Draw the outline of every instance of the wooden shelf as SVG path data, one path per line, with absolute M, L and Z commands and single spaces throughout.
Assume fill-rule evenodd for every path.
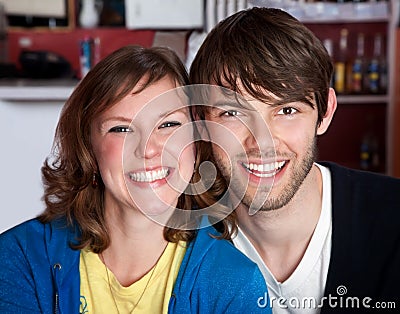
M 304 23 L 357 23 L 380 22 L 385 22 L 389 21 L 389 3 L 385 1 L 360 3 L 353 2 L 349 3 L 337 3 L 315 2 L 304 3 L 299 1 L 300 2 L 293 2 L 285 9 Z
M 337 99 L 338 104 L 377 104 L 386 103 L 390 100 L 388 95 L 339 95 L 338 94 Z

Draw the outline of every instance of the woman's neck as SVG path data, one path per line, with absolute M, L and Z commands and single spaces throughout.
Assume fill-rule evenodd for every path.
M 110 244 L 108 248 L 102 252 L 103 263 L 111 270 L 122 286 L 128 286 L 142 277 L 156 264 L 168 244 L 163 235 L 165 227 L 155 222 L 139 211 L 132 209 L 128 210 L 106 208 L 106 222 L 107 228 L 110 238 Z

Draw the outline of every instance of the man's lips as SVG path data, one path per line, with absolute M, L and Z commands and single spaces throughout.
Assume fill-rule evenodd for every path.
M 277 161 L 275 162 L 259 164 L 261 163 L 248 163 L 242 162 L 241 164 L 245 169 L 247 171 L 258 177 L 263 178 L 267 178 L 275 176 L 277 172 L 283 168 L 286 163 L 286 161 Z

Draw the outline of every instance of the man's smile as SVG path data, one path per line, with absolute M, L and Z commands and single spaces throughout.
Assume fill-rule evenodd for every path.
M 250 173 L 258 177 L 264 178 L 265 177 L 271 177 L 275 176 L 278 171 L 285 165 L 286 161 L 282 161 L 278 162 L 274 162 L 262 164 L 252 163 L 246 163 L 242 162 L 241 165 Z

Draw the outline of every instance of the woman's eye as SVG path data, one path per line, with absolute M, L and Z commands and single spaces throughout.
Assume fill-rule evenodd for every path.
M 161 124 L 158 128 L 159 129 L 168 128 L 182 125 L 182 123 L 177 121 L 167 121 L 169 122 L 165 122 Z
M 131 129 L 129 127 L 125 126 L 118 126 L 111 128 L 109 131 L 109 132 L 114 133 L 124 133 L 131 132 Z
M 297 111 L 298 113 L 297 109 L 296 109 L 292 107 L 285 107 L 280 110 L 279 110 L 278 114 L 285 115 L 291 115 L 296 113 Z

